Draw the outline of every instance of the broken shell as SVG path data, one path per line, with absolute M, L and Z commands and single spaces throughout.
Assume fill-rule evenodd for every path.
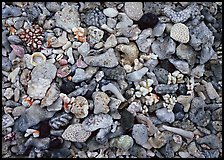
M 33 103 L 33 99 L 29 97 L 26 95 L 22 97 L 22 105 L 26 107 L 30 107 Z
M 73 28 L 72 30 L 74 34 L 76 39 L 81 42 L 86 42 L 86 32 L 84 28 L 78 27 Z
M 34 66 L 40 65 L 41 64 L 45 62 L 46 62 L 46 58 L 45 55 L 40 52 L 34 52 L 31 56 L 31 64 Z

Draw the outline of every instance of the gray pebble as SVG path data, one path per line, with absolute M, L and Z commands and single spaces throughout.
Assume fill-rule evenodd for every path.
M 168 112 L 167 108 L 164 108 L 156 110 L 156 115 L 162 122 L 166 122 L 170 123 L 174 122 L 175 118 L 175 116 L 173 112 Z
M 155 89 L 155 92 L 160 94 L 175 93 L 176 92 L 178 88 L 178 84 L 171 85 L 161 84 L 157 84 L 159 85 L 155 86 L 154 91 Z
M 159 83 L 166 84 L 167 84 L 168 80 L 168 76 L 169 72 L 166 70 L 162 68 L 156 68 L 155 67 L 154 72 Z
M 12 64 L 8 57 L 6 57 L 2 56 L 2 70 L 9 72 L 11 70 Z
M 57 2 L 46 2 L 46 7 L 49 11 L 54 12 L 56 12 L 60 10 L 61 8 L 60 4 Z
M 160 151 L 164 156 L 166 158 L 170 158 L 174 157 L 174 152 L 172 147 L 170 143 L 167 143 L 165 146 L 160 149 Z
M 9 34 L 9 31 L 8 30 L 4 30 L 2 33 L 2 45 L 6 50 L 8 53 L 12 50 L 10 46 L 10 43 L 9 43 L 7 35 Z
M 147 142 L 148 138 L 148 132 L 147 127 L 143 124 L 135 124 L 132 129 L 132 136 L 137 144 L 142 145 Z
M 199 138 L 195 141 L 200 144 L 205 144 L 209 146 L 210 148 L 214 149 L 218 149 L 222 146 L 222 142 L 221 141 L 216 135 L 212 134 L 210 135 L 205 136 L 201 138 Z
M 21 15 L 22 13 L 21 8 L 17 7 L 12 7 L 6 6 L 2 11 L 2 18 L 17 17 Z
M 12 44 L 18 44 L 22 43 L 22 41 L 18 36 L 14 35 L 10 35 L 8 38 L 8 41 Z

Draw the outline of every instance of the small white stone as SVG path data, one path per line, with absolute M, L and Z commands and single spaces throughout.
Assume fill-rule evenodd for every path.
M 70 64 L 74 64 L 75 62 L 72 51 L 72 47 L 70 47 L 67 51 L 67 55 L 69 58 L 68 57 L 68 61 Z
M 11 88 L 7 88 L 4 93 L 4 95 L 7 99 L 11 99 L 14 94 L 13 89 Z
M 103 13 L 107 16 L 112 18 L 117 16 L 118 15 L 118 11 L 116 9 L 112 8 L 107 8 L 103 10 Z

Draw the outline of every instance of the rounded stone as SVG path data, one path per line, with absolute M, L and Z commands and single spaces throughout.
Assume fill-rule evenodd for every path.
M 111 17 L 112 18 L 117 16 L 118 15 L 118 11 L 116 9 L 112 8 L 107 8 L 103 10 L 103 12 L 107 17 Z

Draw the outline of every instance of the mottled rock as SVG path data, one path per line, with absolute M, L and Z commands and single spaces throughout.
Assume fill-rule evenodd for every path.
M 170 158 L 174 157 L 174 153 L 172 145 L 169 143 L 168 142 L 165 146 L 160 149 L 160 151 L 164 156 L 166 158 Z
M 97 91 L 98 92 L 94 92 L 92 95 L 92 96 L 94 103 L 94 114 L 103 113 L 107 113 L 109 112 L 109 108 L 108 103 L 109 105 L 110 98 L 107 94 L 103 92 Z
M 57 11 L 54 16 L 54 18 L 56 21 L 56 26 L 62 28 L 68 32 L 71 33 L 71 29 L 75 27 L 78 27 L 80 25 L 80 21 L 79 14 L 75 7 L 73 7 L 68 5 L 61 10 L 62 11 Z
M 121 80 L 125 78 L 126 74 L 126 72 L 124 68 L 119 65 L 114 68 L 102 68 L 103 71 L 106 77 L 109 79 L 117 80 Z
M 49 147 L 50 139 L 49 137 L 45 138 L 35 138 L 31 137 L 25 142 L 25 146 L 27 146 L 25 147 L 32 146 L 40 150 L 48 149 Z
M 54 12 L 56 12 L 60 10 L 61 8 L 60 4 L 57 2 L 48 2 L 46 3 L 46 7 L 49 11 Z
M 124 135 L 117 137 L 110 140 L 110 147 L 116 147 L 124 150 L 128 150 L 129 149 L 133 146 L 134 142 L 132 138 L 133 137 L 131 137 L 127 135 Z
M 100 42 L 104 35 L 104 32 L 96 27 L 94 26 L 90 26 L 89 28 L 88 26 L 88 30 L 87 41 L 91 44 L 89 45 L 93 45 L 99 42 Z
M 104 24 L 106 24 L 106 17 L 102 11 L 101 11 L 97 8 L 93 9 L 89 9 L 85 14 L 83 18 L 83 20 L 86 24 L 88 26 L 93 26 L 100 27 Z
M 22 41 L 19 37 L 19 36 L 14 35 L 10 35 L 8 38 L 8 41 L 12 44 L 18 44 L 22 43 Z
M 169 72 L 166 70 L 162 68 L 155 68 L 154 71 L 156 78 L 157 79 L 159 83 L 166 84 L 167 84 L 168 80 L 168 76 Z
M 158 54 L 158 58 L 161 59 L 166 59 L 171 58 L 172 54 L 174 54 L 175 53 L 176 45 L 175 43 L 171 38 L 167 37 L 162 41 L 157 39 L 157 40 L 153 42 L 151 48 L 152 48 L 152 52 L 156 54 L 157 56 Z
M 3 129 L 14 125 L 14 120 L 11 116 L 10 114 L 4 114 L 2 117 L 2 127 Z
M 123 44 L 118 44 L 120 45 L 116 46 L 116 50 L 120 51 L 121 52 L 125 54 L 121 54 L 122 59 L 121 62 L 123 65 L 127 64 L 132 65 L 134 63 L 134 59 L 138 58 L 139 51 L 138 48 L 135 43 L 131 43 L 127 45 Z
M 86 98 L 81 96 L 77 96 L 77 97 L 73 99 L 72 97 L 71 111 L 75 116 L 77 118 L 83 118 L 87 116 L 88 114 L 89 105 L 88 102 Z
M 115 50 L 111 48 L 109 49 L 104 53 L 99 55 L 93 56 L 88 56 L 84 57 L 84 60 L 88 65 L 93 66 L 105 67 L 110 68 L 114 67 L 118 65 L 118 61 L 114 51 Z
M 112 125 L 113 121 L 112 118 L 109 114 L 105 114 L 101 113 L 100 114 L 94 115 L 90 115 L 89 117 L 85 118 L 83 122 L 82 121 L 83 128 L 87 131 L 94 131 L 100 128 L 106 128 Z
M 200 144 L 205 144 L 209 146 L 210 148 L 214 149 L 218 149 L 222 146 L 222 142 L 221 141 L 216 135 L 212 134 L 210 135 L 205 136 L 201 138 L 199 138 L 195 141 Z
M 143 13 L 142 9 L 143 7 L 143 6 L 142 2 L 125 2 L 125 4 L 124 9 L 126 14 L 133 20 L 137 21 L 142 17 Z
M 39 65 L 34 68 L 31 73 L 31 79 L 28 83 L 28 88 L 27 92 L 30 97 L 36 99 L 41 99 L 45 96 L 45 92 L 46 94 L 48 88 L 49 88 L 52 81 L 55 78 L 57 69 L 56 69 L 55 65 L 47 62 L 48 63 L 44 63 L 41 65 Z

